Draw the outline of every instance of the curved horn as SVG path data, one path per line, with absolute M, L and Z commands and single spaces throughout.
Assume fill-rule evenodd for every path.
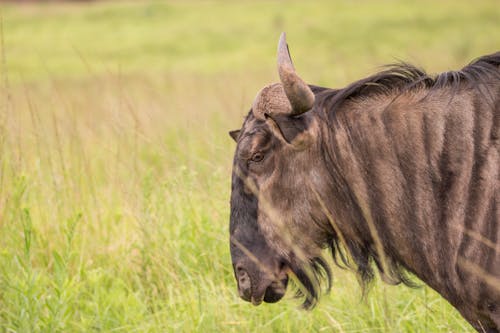
M 315 98 L 314 94 L 307 84 L 296 74 L 289 52 L 287 43 L 286 42 L 286 34 L 283 32 L 280 37 L 278 45 L 278 70 L 281 82 L 283 86 L 286 95 L 292 107 L 291 115 L 299 115 L 311 109 L 314 103 Z

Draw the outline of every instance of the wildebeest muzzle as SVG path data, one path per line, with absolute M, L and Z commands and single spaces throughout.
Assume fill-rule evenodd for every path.
M 285 265 L 277 262 L 273 265 L 266 263 L 259 262 L 252 258 L 245 257 L 234 265 L 234 271 L 238 286 L 239 295 L 244 300 L 250 302 L 254 305 L 259 305 L 263 301 L 267 303 L 273 303 L 278 301 L 285 295 L 288 282 L 288 277 L 286 273 Z

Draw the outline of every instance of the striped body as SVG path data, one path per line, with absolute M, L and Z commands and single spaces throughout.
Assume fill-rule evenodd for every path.
M 420 89 L 405 94 L 383 95 L 355 99 L 345 103 L 330 116 L 332 125 L 325 126 L 330 159 L 327 163 L 336 166 L 331 174 L 342 190 L 332 194 L 332 214 L 345 238 L 358 239 L 360 234 L 371 234 L 370 242 L 377 254 L 377 237 L 389 262 L 396 262 L 416 275 L 439 292 L 461 311 L 463 315 L 473 321 L 490 319 L 500 326 L 496 310 L 500 303 L 500 253 L 497 243 L 500 238 L 500 160 L 500 81 L 496 80 L 485 89 L 465 87 L 444 87 L 431 91 Z
M 233 164 L 230 225 L 231 255 L 240 297 L 254 304 L 278 302 L 284 295 L 290 275 L 299 281 L 299 294 L 305 298 L 303 306 L 309 309 L 316 304 L 325 281 L 329 290 L 331 283 L 331 271 L 323 256 L 323 249 L 330 248 L 335 263 L 355 269 L 364 287 L 373 277 L 377 269 L 385 282 L 412 284 L 407 272 L 413 273 L 443 296 L 480 332 L 500 333 L 500 53 L 483 57 L 459 71 L 443 73 L 433 77 L 410 65 L 401 64 L 356 82 L 340 90 L 306 85 L 295 73 L 283 33 L 278 48 L 278 70 L 281 82 L 267 86 L 259 92 L 241 129 L 230 133 L 237 143 Z

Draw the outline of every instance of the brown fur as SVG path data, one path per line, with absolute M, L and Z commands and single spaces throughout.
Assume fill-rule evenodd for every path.
M 479 331 L 496 332 L 500 329 L 500 257 L 497 244 L 500 237 L 500 170 L 500 53 L 482 58 L 460 71 L 440 74 L 434 78 L 409 65 L 397 66 L 339 90 L 310 86 L 315 95 L 314 108 L 298 117 L 278 115 L 261 118 L 250 112 L 239 134 L 234 163 L 231 209 L 231 236 L 245 237 L 245 246 L 250 252 L 269 253 L 265 258 L 281 264 L 282 270 L 267 276 L 268 280 L 284 271 L 297 276 L 306 297 L 306 306 L 315 304 L 321 279 L 316 273 L 322 271 L 329 277 L 328 267 L 321 259 L 322 249 L 330 247 L 335 259 L 356 269 L 362 281 L 367 282 L 373 277 L 372 261 L 387 281 L 392 283 L 409 282 L 404 272 L 409 271 L 440 293 Z M 245 256 L 232 246 L 231 251 L 235 265 Z M 251 187 L 245 198 L 240 194 L 243 187 Z M 265 158 L 259 161 L 251 160 L 257 152 Z M 251 210 L 245 200 L 254 200 Z M 276 302 L 278 296 L 269 298 Z

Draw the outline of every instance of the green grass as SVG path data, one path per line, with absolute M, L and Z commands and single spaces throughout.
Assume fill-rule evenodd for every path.
M 230 262 L 228 239 L 228 206 L 233 143 L 226 132 L 239 126 L 259 87 L 276 80 L 275 51 L 279 32 L 286 31 L 297 69 L 308 82 L 338 87 L 373 72 L 380 65 L 400 59 L 409 60 L 434 72 L 459 68 L 477 56 L 500 49 L 500 12 L 497 1 L 410 2 L 332 1 L 289 2 L 279 1 L 153 1 L 0 5 L 3 25 L 0 107 L 0 332 L 440 332 L 464 332 L 473 330 L 446 302 L 428 288 L 389 287 L 377 281 L 366 299 L 361 299 L 361 291 L 352 273 L 336 269 L 333 289 L 312 312 L 301 311 L 291 295 L 278 304 L 253 307 L 238 298 Z

